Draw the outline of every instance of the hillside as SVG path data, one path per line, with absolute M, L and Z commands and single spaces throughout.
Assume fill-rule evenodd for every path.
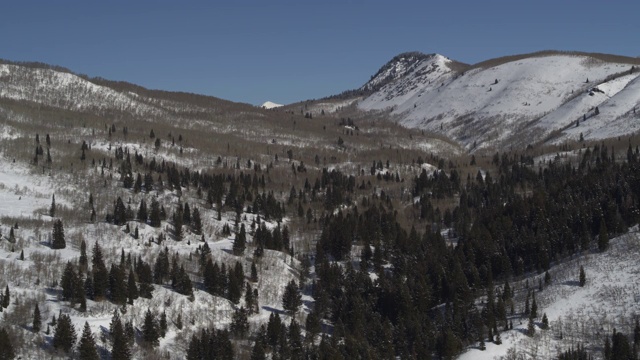
M 421 84 L 432 82 L 433 88 L 417 98 L 436 96 L 464 76 L 484 80 L 482 67 L 469 67 L 438 55 L 403 54 L 395 66 L 384 67 L 355 98 L 330 98 L 268 109 L 200 95 L 146 89 L 133 84 L 84 77 L 54 66 L 5 62 L 0 67 L 0 356 L 28 359 L 82 358 L 87 346 L 101 358 L 167 359 L 306 358 L 470 358 L 536 351 L 539 358 L 554 358 L 575 344 L 600 359 L 604 339 L 613 339 L 618 352 L 634 333 L 637 242 L 640 200 L 640 140 L 630 136 L 572 146 L 558 143 L 561 132 L 548 132 L 550 146 L 472 155 L 455 141 L 434 131 L 408 128 L 391 121 L 387 109 L 363 111 L 356 108 L 387 90 L 390 102 L 414 99 Z M 601 113 L 580 122 L 584 137 L 606 132 L 594 125 L 600 120 L 620 121 L 635 98 L 639 80 L 634 72 L 591 87 L 588 97 L 575 97 L 558 106 L 566 111 L 565 120 L 595 104 Z M 565 55 L 494 62 L 512 82 L 524 76 L 513 61 L 532 62 L 529 73 L 559 87 L 562 81 L 541 75 L 549 65 L 559 68 L 579 58 Z M 551 329 L 531 337 L 524 331 L 529 317 L 539 328 L 546 311 Z M 589 76 L 610 74 L 617 66 L 595 62 Z M 487 99 L 459 99 L 461 111 L 470 111 Z M 575 269 L 583 264 L 588 279 L 584 287 L 575 286 Z M 576 328 L 580 314 L 590 318 L 581 331 Z M 532 298 L 534 292 L 538 314 L 531 316 Z M 407 76 L 418 80 L 396 87 Z M 574 136 L 575 123 L 564 130 Z M 551 116 L 539 122 L 558 123 Z M 549 94 L 548 101 L 563 102 Z
M 376 90 L 357 104 L 361 110 L 390 110 L 391 117 L 404 126 L 437 132 L 458 141 L 468 149 L 481 148 L 522 148 L 542 142 L 562 143 L 567 140 L 578 140 L 580 131 L 585 139 L 594 140 L 631 134 L 637 130 L 638 115 L 632 110 L 640 105 L 640 93 L 635 89 L 633 81 L 640 73 L 636 68 L 640 62 L 637 58 L 629 58 L 581 53 L 543 52 L 491 60 L 471 66 L 451 66 L 452 61 L 441 55 L 398 56 L 382 67 L 376 76 L 362 88 Z M 582 129 L 567 129 L 585 116 L 590 119 Z M 595 117 L 595 107 L 607 109 Z

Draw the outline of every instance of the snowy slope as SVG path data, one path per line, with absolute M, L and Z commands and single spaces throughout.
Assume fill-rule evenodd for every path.
M 634 316 L 640 312 L 640 282 L 637 275 L 640 271 L 640 264 L 637 260 L 640 255 L 640 237 L 637 226 L 627 234 L 610 240 L 610 248 L 607 252 L 588 254 L 578 257 L 574 260 L 551 268 L 549 272 L 553 282 L 542 291 L 536 291 L 539 317 L 536 322 L 536 334 L 533 338 L 525 335 L 528 322 L 526 318 L 512 317 L 514 329 L 500 334 L 503 344 L 499 345 L 487 342 L 487 350 L 481 352 L 477 347 L 469 349 L 460 356 L 459 360 L 484 360 L 510 358 L 516 353 L 523 358 L 552 359 L 557 358 L 558 351 L 564 351 L 580 343 L 598 359 L 602 359 L 602 349 L 605 334 L 610 336 L 614 328 L 618 331 L 633 336 Z M 580 266 L 584 267 L 587 281 L 584 287 L 578 286 L 578 274 Z M 547 314 L 550 326 L 548 330 L 543 330 L 539 327 L 543 312 Z M 536 284 L 539 276 L 534 276 L 528 279 L 530 284 Z M 516 313 L 521 311 L 522 303 L 516 302 Z M 522 281 L 513 288 L 524 290 Z
M 495 145 L 525 144 L 542 139 L 550 132 L 563 127 L 576 120 L 576 116 L 610 99 L 639 75 L 639 70 L 629 74 L 633 64 L 606 62 L 584 55 L 555 54 L 529 57 L 484 68 L 478 67 L 458 74 L 447 67 L 447 58 L 437 55 L 415 67 L 415 71 L 406 71 L 404 75 L 387 84 L 358 104 L 359 108 L 365 110 L 392 109 L 391 114 L 397 116 L 402 125 L 443 133 L 470 148 L 475 141 L 481 147 Z M 628 112 L 632 97 L 639 94 L 630 88 L 624 101 L 616 102 L 616 110 L 610 114 L 612 118 Z M 586 100 L 578 94 L 585 94 L 596 86 L 605 93 L 596 92 Z M 618 79 L 604 83 L 607 78 L 620 75 Z M 536 132 L 524 130 L 536 127 Z

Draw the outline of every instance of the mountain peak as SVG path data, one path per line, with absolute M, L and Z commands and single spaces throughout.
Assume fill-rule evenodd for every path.
M 259 107 L 266 109 L 271 109 L 280 107 L 284 106 L 282 104 L 278 104 L 270 101 L 266 101 Z
M 426 54 L 416 51 L 412 52 L 405 52 L 395 56 L 378 70 L 376 74 L 372 76 L 370 80 L 360 88 L 362 90 L 375 92 L 388 83 L 401 78 L 414 71 L 423 64 L 428 63 L 434 63 L 445 64 L 451 61 L 446 57 L 442 55 L 434 53 L 432 54 Z

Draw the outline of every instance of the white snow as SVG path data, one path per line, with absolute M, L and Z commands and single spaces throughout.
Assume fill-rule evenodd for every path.
M 422 79 L 413 72 L 388 84 L 380 90 L 358 103 L 359 108 L 366 110 L 390 109 L 392 115 L 399 116 L 399 122 L 404 125 L 442 133 L 468 146 L 477 140 L 483 146 L 501 143 L 509 139 L 518 139 L 521 130 L 532 123 L 541 129 L 539 133 L 527 132 L 527 138 L 519 140 L 524 143 L 539 139 L 553 130 L 573 122 L 587 109 L 602 103 L 604 108 L 611 107 L 609 125 L 631 110 L 630 106 L 640 98 L 637 89 L 631 87 L 640 72 L 628 74 L 631 64 L 608 63 L 585 56 L 559 55 L 526 58 L 485 69 L 477 68 L 457 76 L 446 67 L 444 58 L 435 58 L 428 64 L 422 64 L 423 68 L 438 67 Z M 621 93 L 628 88 L 626 99 L 612 103 L 617 93 Z M 585 95 L 588 89 L 597 87 L 605 93 L 596 92 L 593 96 Z M 607 76 L 621 74 L 617 79 L 603 83 Z
M 264 108 L 265 109 L 271 109 L 280 107 L 284 106 L 284 105 L 276 103 L 269 101 L 265 101 L 260 107 Z

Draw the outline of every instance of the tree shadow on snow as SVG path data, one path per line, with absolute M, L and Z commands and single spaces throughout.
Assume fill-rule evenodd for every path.
M 581 285 L 580 284 L 579 281 L 573 280 L 568 280 L 562 283 L 564 285 L 577 287 Z
M 285 311 L 278 309 L 273 308 L 269 306 L 262 306 L 262 309 L 270 312 L 275 313 L 279 315 L 285 315 L 286 313 Z

